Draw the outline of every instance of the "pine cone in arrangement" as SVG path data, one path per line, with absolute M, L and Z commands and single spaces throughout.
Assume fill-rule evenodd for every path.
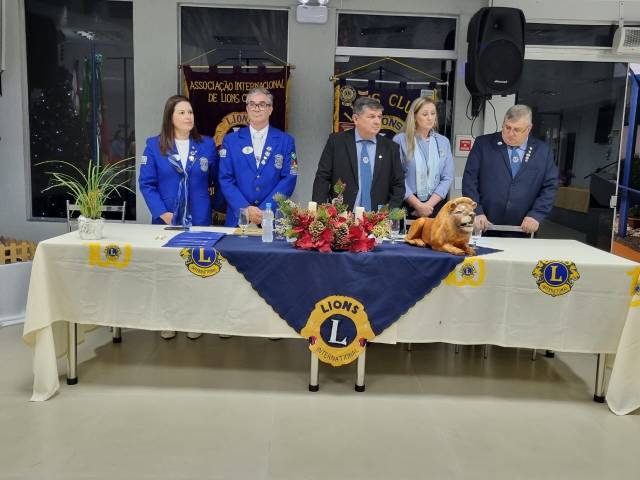
M 346 243 L 348 239 L 349 229 L 346 223 L 342 223 L 338 228 L 337 227 L 334 233 L 335 237 L 334 241 L 337 246 L 342 246 Z
M 316 240 L 325 229 L 325 225 L 321 222 L 317 220 L 313 220 L 309 225 L 309 231 Z

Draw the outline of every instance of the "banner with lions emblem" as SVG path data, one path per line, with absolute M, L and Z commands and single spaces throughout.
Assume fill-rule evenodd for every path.
M 219 71 L 215 66 L 210 66 L 208 70 L 202 71 L 196 71 L 188 66 L 183 66 L 183 70 L 185 81 L 184 89 L 193 106 L 196 125 L 198 130 L 201 134 L 213 137 L 218 147 L 227 133 L 248 124 L 246 108 L 246 93 L 253 88 L 261 87 L 268 89 L 274 98 L 273 112 L 270 118 L 270 124 L 282 130 L 286 130 L 287 90 L 290 70 L 288 66 L 277 69 L 267 69 L 261 66 L 255 71 L 247 72 L 235 67 L 231 72 L 227 69 Z
M 336 84 L 334 92 L 334 120 L 333 131 L 337 132 L 346 130 L 354 127 L 352 116 L 352 104 L 359 96 L 367 96 L 379 100 L 384 108 L 382 123 L 381 134 L 391 137 L 400 132 L 405 122 L 406 117 L 412 102 L 421 95 L 427 95 L 437 100 L 435 90 L 409 89 L 400 85 L 396 87 L 382 86 L 370 80 L 366 85 Z

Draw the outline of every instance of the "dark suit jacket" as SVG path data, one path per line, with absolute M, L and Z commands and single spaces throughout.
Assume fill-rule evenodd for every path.
M 347 184 L 344 194 L 344 201 L 352 211 L 359 190 L 358 175 L 357 153 L 354 128 L 347 131 L 331 134 L 328 139 L 319 162 L 313 186 L 312 200 L 322 204 L 334 197 L 333 186 L 340 179 Z M 398 145 L 384 136 L 378 135 L 376 141 L 375 163 L 371 188 L 371 203 L 373 210 L 379 205 L 388 205 L 393 208 L 401 206 L 405 195 L 404 177 Z
M 473 199 L 477 203 L 476 214 L 485 214 L 490 222 L 501 225 L 520 225 L 526 215 L 541 222 L 553 207 L 558 186 L 558 172 L 551 150 L 547 144 L 533 137 L 529 136 L 523 164 L 514 178 L 512 176 L 507 146 L 502 139 L 501 132 L 480 136 L 476 139 L 466 163 L 462 184 L 462 194 Z

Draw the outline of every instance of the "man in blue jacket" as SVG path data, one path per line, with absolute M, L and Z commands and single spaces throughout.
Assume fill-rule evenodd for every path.
M 275 209 L 276 203 L 273 197 L 277 192 L 289 197 L 295 188 L 298 166 L 294 141 L 291 136 L 269 125 L 269 118 L 273 110 L 273 97 L 267 89 L 257 88 L 248 92 L 246 99 L 249 127 L 242 128 L 225 136 L 219 154 L 220 158 L 219 179 L 221 191 L 228 203 L 225 226 L 238 226 L 239 209 L 248 208 L 250 222 L 261 225 L 262 219 L 262 212 L 270 202 Z
M 541 222 L 552 209 L 558 187 L 558 172 L 551 150 L 547 144 L 529 135 L 532 127 L 532 111 L 527 105 L 514 105 L 506 112 L 501 132 L 480 136 L 476 139 L 467 161 L 462 182 L 462 194 L 473 199 L 477 203 L 475 223 L 476 230 L 484 231 L 493 224 L 522 226 L 522 231 L 529 234 L 537 231 Z

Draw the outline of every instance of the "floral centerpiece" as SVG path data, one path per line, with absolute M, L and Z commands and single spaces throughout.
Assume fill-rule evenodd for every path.
M 303 209 L 294 202 L 279 194 L 274 197 L 277 202 L 281 215 L 276 221 L 275 229 L 277 233 L 291 240 L 296 248 L 326 252 L 337 251 L 366 252 L 372 250 L 376 243 L 376 239 L 381 239 L 389 235 L 389 225 L 387 220 L 390 212 L 387 206 L 376 212 L 362 212 L 361 216 L 349 211 L 347 207 L 343 202 L 343 193 L 346 186 L 341 180 L 333 187 L 336 197 L 329 203 L 319 205 L 314 209 Z

